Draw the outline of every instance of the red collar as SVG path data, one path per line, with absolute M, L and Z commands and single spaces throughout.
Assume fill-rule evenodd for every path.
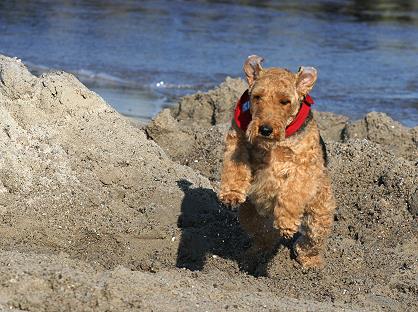
M 250 100 L 248 90 L 246 90 L 238 101 L 235 108 L 234 119 L 238 127 L 245 132 L 252 118 L 250 111 Z M 295 118 L 286 128 L 285 133 L 285 137 L 289 137 L 300 129 L 309 115 L 311 107 L 314 103 L 313 99 L 307 94 L 301 105 L 300 109 Z

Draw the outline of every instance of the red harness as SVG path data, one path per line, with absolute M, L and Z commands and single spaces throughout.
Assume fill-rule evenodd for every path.
M 246 90 L 238 101 L 235 108 L 234 118 L 236 123 L 239 128 L 245 132 L 248 126 L 252 119 L 250 108 L 250 100 L 248 90 Z M 313 99 L 307 94 L 301 105 L 300 109 L 295 118 L 285 129 L 285 138 L 289 137 L 300 129 L 309 115 L 311 107 L 314 103 Z

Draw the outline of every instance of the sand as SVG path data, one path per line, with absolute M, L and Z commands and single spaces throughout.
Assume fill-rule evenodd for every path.
M 183 98 L 176 107 L 164 110 L 146 127 L 122 116 L 70 74 L 62 72 L 49 73 L 38 77 L 33 76 L 19 60 L 0 56 L 0 111 L 1 117 L 0 146 L 0 310 L 53 311 L 352 311 L 366 310 L 411 311 L 418 309 L 417 260 L 417 215 L 418 211 L 417 128 L 408 129 L 382 114 L 372 113 L 353 123 L 343 116 L 320 112 L 317 117 L 326 142 L 330 160 L 329 166 L 338 205 L 333 233 L 327 246 L 327 266 L 322 270 L 304 270 L 291 258 L 288 243 L 278 244 L 276 253 L 252 259 L 245 254 L 250 242 L 237 223 L 236 213 L 219 204 L 216 197 L 219 180 L 223 139 L 235 100 L 245 87 L 241 80 L 228 79 L 216 89 Z

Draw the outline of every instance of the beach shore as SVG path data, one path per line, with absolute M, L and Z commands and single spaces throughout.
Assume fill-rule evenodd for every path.
M 234 103 L 245 87 L 240 79 L 228 79 L 214 90 L 185 97 L 175 107 L 163 110 L 147 125 L 139 124 L 121 115 L 71 75 L 64 72 L 47 73 L 37 78 L 18 60 L 0 55 L 0 145 L 0 310 L 23 311 L 304 311 L 355 311 L 364 310 L 413 311 L 418 309 L 417 261 L 418 169 L 418 127 L 408 129 L 382 113 L 370 113 L 357 121 L 349 121 L 346 117 L 329 113 L 315 113 L 327 146 L 330 173 L 337 202 L 334 230 L 329 240 L 326 253 L 327 266 L 322 270 L 306 270 L 297 265 L 286 242 L 279 246 L 275 255 L 249 259 L 245 253 L 250 241 L 238 225 L 236 213 L 219 204 L 216 197 L 224 138 Z

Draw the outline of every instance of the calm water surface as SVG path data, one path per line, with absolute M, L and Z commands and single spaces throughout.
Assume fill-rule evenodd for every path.
M 220 83 L 227 76 L 241 76 L 242 61 L 251 53 L 265 56 L 265 66 L 281 66 L 296 71 L 300 65 L 313 66 L 319 70 L 319 80 L 312 94 L 317 100 L 317 109 L 339 113 L 357 118 L 369 111 L 384 111 L 407 126 L 416 126 L 418 122 L 418 1 L 339 1 L 148 1 L 92 0 L 78 1 L 18 0 L 14 1 L 2 0 L 0 4 L 0 53 L 21 58 L 35 72 L 62 69 L 72 72 L 122 113 L 137 117 L 150 118 L 164 106 L 170 105 L 183 95 L 210 88 Z

